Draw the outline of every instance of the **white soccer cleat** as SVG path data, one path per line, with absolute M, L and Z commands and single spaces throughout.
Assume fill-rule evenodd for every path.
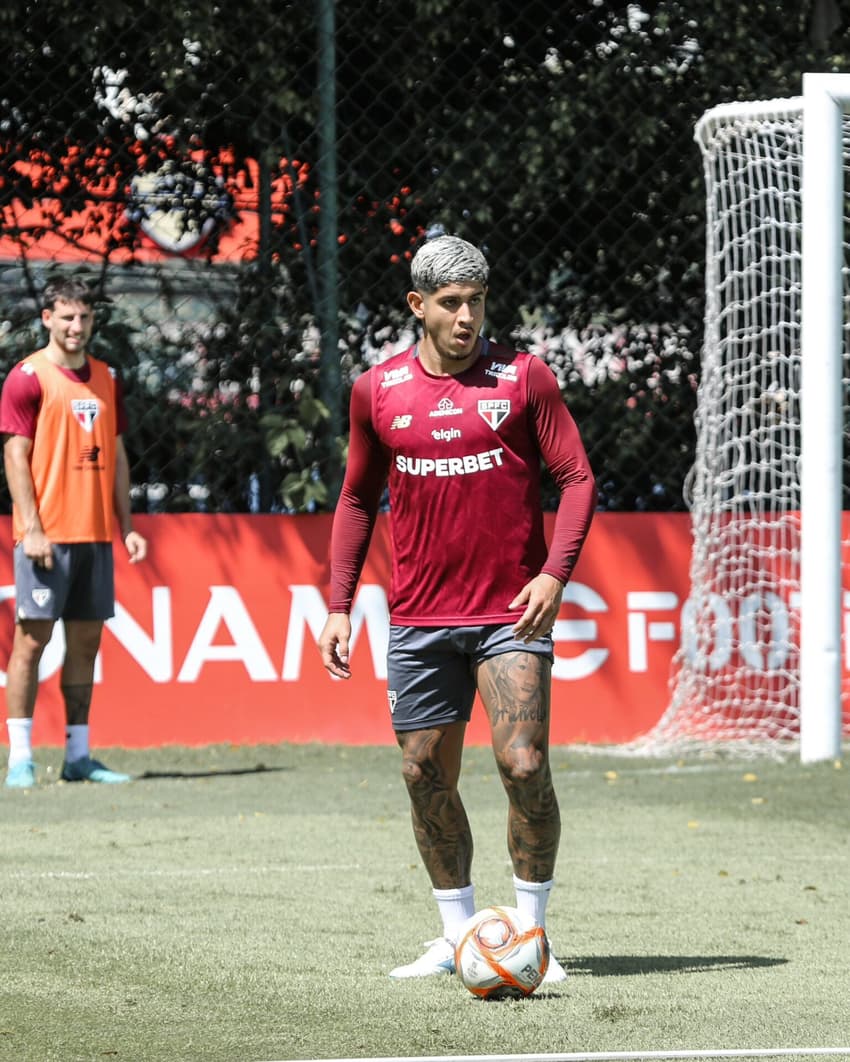
M 455 973 L 455 946 L 447 939 L 442 937 L 434 940 L 425 942 L 426 950 L 424 954 L 411 963 L 397 967 L 388 974 L 391 979 L 401 979 L 425 977 Z
M 550 955 L 547 970 L 541 983 L 542 985 L 562 982 L 566 980 L 568 975 L 566 971 L 555 956 L 551 949 L 550 943 Z

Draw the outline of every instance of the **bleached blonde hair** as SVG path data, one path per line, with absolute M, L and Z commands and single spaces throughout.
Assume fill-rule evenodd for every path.
M 418 250 L 411 263 L 411 278 L 414 289 L 423 293 L 431 294 L 447 284 L 458 283 L 479 282 L 486 286 L 489 274 L 489 266 L 482 252 L 472 244 L 456 236 L 445 235 L 429 240 Z

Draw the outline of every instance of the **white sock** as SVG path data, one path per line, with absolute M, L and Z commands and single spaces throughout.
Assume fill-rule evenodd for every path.
M 535 924 L 545 928 L 546 910 L 554 879 L 544 882 L 536 882 L 526 881 L 513 874 L 513 879 L 516 895 L 516 908 L 532 918 Z
M 66 752 L 65 756 L 66 762 L 73 762 L 89 755 L 89 725 L 67 725 L 66 730 Z
M 457 941 L 458 932 L 462 924 L 475 913 L 474 900 L 474 885 L 460 888 L 443 890 L 434 888 L 432 891 L 442 918 L 444 937 L 453 943 Z
M 11 768 L 22 762 L 28 762 L 32 760 L 32 747 L 31 743 L 32 719 L 26 718 L 7 718 L 7 727 L 9 743 L 8 768 Z

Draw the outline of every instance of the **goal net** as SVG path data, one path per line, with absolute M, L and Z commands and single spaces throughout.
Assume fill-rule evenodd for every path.
M 707 216 L 705 339 L 697 409 L 695 462 L 686 489 L 693 530 L 690 597 L 682 612 L 682 641 L 672 666 L 670 707 L 640 746 L 658 752 L 721 746 L 736 753 L 778 751 L 800 746 L 801 370 L 803 98 L 717 107 L 706 113 L 695 128 L 705 170 Z M 843 330 L 841 399 L 845 442 L 848 434 L 848 339 L 850 335 L 850 221 L 848 203 L 850 159 L 850 122 L 845 111 L 841 126 L 844 169 L 843 203 L 833 223 L 842 230 Z M 846 441 L 842 463 L 842 509 L 848 509 Z M 842 594 L 846 646 L 850 593 Z M 845 512 L 841 548 L 845 567 L 848 554 Z M 843 735 L 849 736 L 845 681 Z

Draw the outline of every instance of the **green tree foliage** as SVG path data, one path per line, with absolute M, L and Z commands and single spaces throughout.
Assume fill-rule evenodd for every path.
M 332 0 L 255 0 L 236 10 L 212 1 L 77 6 L 66 0 L 23 0 L 0 10 L 0 208 L 4 233 L 21 238 L 14 283 L 6 282 L 0 350 L 6 363 L 32 348 L 34 299 L 45 270 L 25 248 L 44 233 L 18 232 L 15 205 L 52 204 L 43 229 L 68 234 L 60 219 L 86 217 L 72 239 L 87 241 L 86 224 L 109 232 L 102 255 L 86 267 L 104 293 L 129 290 L 138 274 L 157 290 L 148 313 L 128 312 L 123 295 L 103 305 L 98 344 L 124 373 L 134 427 L 130 447 L 139 501 L 143 484 L 165 483 L 159 507 L 302 510 L 332 506 L 331 473 L 344 448 L 329 401 L 345 410 L 350 380 L 410 327 L 403 305 L 410 257 L 426 232 L 441 227 L 482 244 L 493 263 L 487 327 L 499 339 L 538 346 L 555 370 L 587 439 L 607 507 L 682 507 L 681 487 L 692 457 L 691 424 L 703 315 L 704 190 L 693 125 L 706 108 L 730 100 L 797 95 L 803 71 L 846 70 L 839 12 L 829 0 L 806 3 L 622 3 L 477 0 L 341 0 L 334 3 L 340 355 L 339 392 L 319 390 L 316 334 L 321 210 L 319 9 Z M 250 188 L 260 214 L 260 242 L 256 259 L 229 274 L 215 264 L 215 233 L 199 258 L 176 271 L 143 266 L 127 194 L 134 177 L 171 175 L 171 205 L 181 206 L 186 227 L 199 223 L 201 200 L 191 189 Z M 190 282 L 204 290 L 194 320 L 179 319 L 174 288 Z M 615 347 L 620 367 L 607 371 Z M 98 211 L 78 214 L 95 199 Z

